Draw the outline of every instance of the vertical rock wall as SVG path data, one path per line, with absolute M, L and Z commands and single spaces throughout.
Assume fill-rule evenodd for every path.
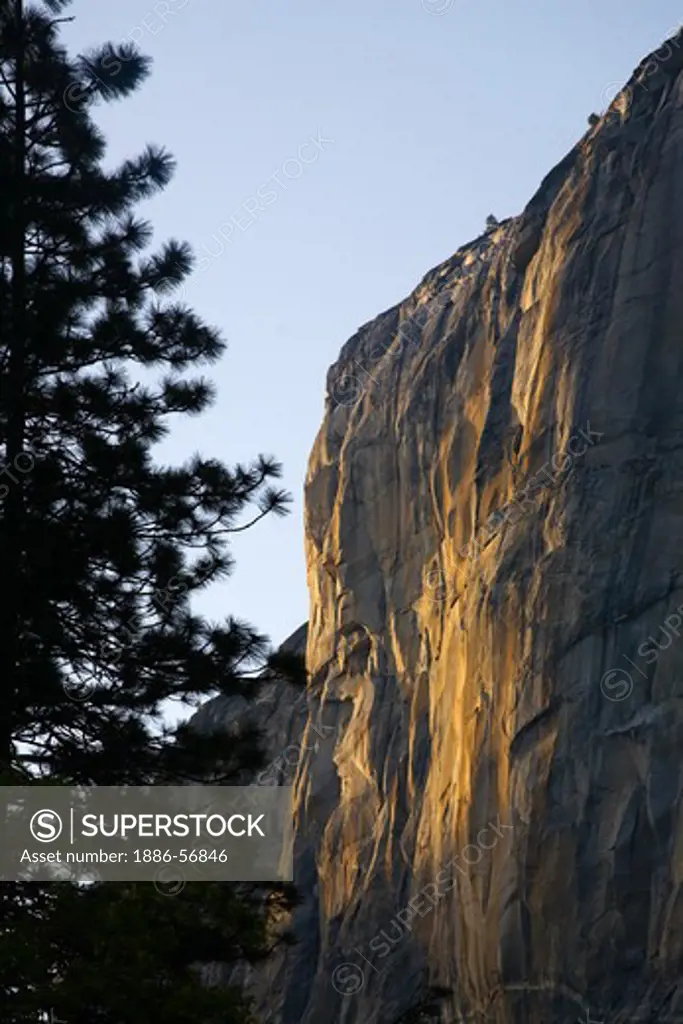
M 297 872 L 303 903 L 293 922 L 300 942 L 284 959 L 260 1009 L 271 1024 L 393 1024 L 400 1020 L 472 1020 L 511 1023 L 683 1020 L 683 778 L 683 184 L 683 45 L 679 37 L 643 63 L 607 113 L 548 177 L 522 215 L 498 225 L 431 273 L 404 303 L 376 318 L 347 343 L 328 377 L 329 405 L 311 456 L 306 487 L 306 538 L 311 606 L 307 654 L 312 683 L 296 782 Z

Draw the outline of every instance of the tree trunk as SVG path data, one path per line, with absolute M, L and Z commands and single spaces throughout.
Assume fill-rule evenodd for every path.
M 25 585 L 22 578 L 23 560 L 23 495 L 22 472 L 27 472 L 23 460 L 26 415 L 25 406 L 26 342 L 25 291 L 26 277 L 25 254 L 25 181 L 26 119 L 24 85 L 24 39 L 23 0 L 15 0 L 16 42 L 15 73 L 16 115 L 9 225 L 11 279 L 10 286 L 9 361 L 4 405 L 7 411 L 6 438 L 6 454 L 2 485 L 7 491 L 4 500 L 2 529 L 3 535 L 2 573 L 5 596 L 0 614 L 0 770 L 11 765 L 13 754 L 12 736 L 18 689 L 18 659 Z

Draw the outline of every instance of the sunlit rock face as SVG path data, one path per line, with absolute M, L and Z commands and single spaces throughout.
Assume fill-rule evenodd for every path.
M 311 683 L 296 775 L 297 879 L 304 901 L 292 920 L 299 944 L 279 959 L 259 1003 L 262 1020 L 275 1024 L 388 1024 L 411 1020 L 484 1020 L 504 1024 L 683 1020 L 683 584 L 683 42 L 677 37 L 642 64 L 608 111 L 546 179 L 522 215 L 500 223 L 429 274 L 409 298 L 358 331 L 329 372 L 327 411 L 311 455 L 306 486 L 306 542 L 311 605 L 307 650 Z

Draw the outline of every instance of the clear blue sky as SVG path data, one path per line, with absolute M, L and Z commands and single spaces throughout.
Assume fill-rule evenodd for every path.
M 234 544 L 237 567 L 231 579 L 201 596 L 196 608 L 214 619 L 230 613 L 247 619 L 278 643 L 308 617 L 302 534 L 302 488 L 308 454 L 322 417 L 326 371 L 347 338 L 361 325 L 406 296 L 429 270 L 482 231 L 487 213 L 503 218 L 518 213 L 546 174 L 585 131 L 589 113 L 602 111 L 638 62 L 683 20 L 683 12 L 673 0 L 520 0 L 516 3 L 488 0 L 247 0 L 76 0 L 69 12 L 77 21 L 65 27 L 65 40 L 77 50 L 106 40 L 134 39 L 154 60 L 153 74 L 135 96 L 102 110 L 101 122 L 114 158 L 136 153 L 148 140 L 166 145 L 178 159 L 178 173 L 164 194 L 147 205 L 157 243 L 171 235 L 188 240 L 202 257 L 206 244 L 216 253 L 186 285 L 187 302 L 224 332 L 230 347 L 213 373 L 220 397 L 209 415 L 180 424 L 158 451 L 163 461 L 180 461 L 196 450 L 233 462 L 271 451 L 285 464 L 284 483 L 296 497 L 288 519 L 265 521 Z M 307 165 L 285 164 L 317 132 L 334 141 L 321 150 L 302 149 Z M 274 174 L 280 177 L 260 192 L 266 206 L 251 216 L 240 209 Z M 223 251 L 212 237 L 233 216 L 239 221 Z

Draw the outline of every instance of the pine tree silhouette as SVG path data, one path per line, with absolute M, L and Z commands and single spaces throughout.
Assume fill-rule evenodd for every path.
M 195 369 L 216 362 L 225 348 L 218 332 L 172 295 L 193 267 L 188 244 L 172 239 L 150 254 L 150 225 L 134 213 L 137 204 L 167 186 L 175 165 L 169 153 L 154 144 L 111 171 L 103 167 L 105 142 L 92 117 L 97 104 L 124 99 L 147 78 L 151 62 L 130 45 L 108 45 L 71 59 L 58 35 L 69 0 L 0 0 L 0 450 L 0 544 L 5 595 L 0 616 L 0 782 L 43 780 L 99 785 L 234 779 L 240 770 L 262 764 L 255 734 L 232 739 L 194 735 L 187 727 L 165 728 L 158 717 L 169 699 L 189 706 L 207 695 L 255 692 L 254 674 L 281 663 L 262 635 L 234 617 L 215 625 L 192 613 L 190 599 L 198 590 L 229 575 L 233 563 L 227 546 L 231 532 L 287 511 L 288 496 L 273 484 L 282 471 L 272 456 L 232 467 L 199 455 L 180 467 L 156 466 L 151 456 L 174 414 L 197 415 L 208 407 L 215 391 Z M 5 1024 L 22 1024 L 50 1012 L 72 1024 L 128 1024 L 244 1021 L 247 1012 L 235 990 L 201 988 L 193 962 L 263 956 L 268 944 L 250 887 L 196 883 L 171 899 L 150 885 L 1 884 L 0 989 Z M 285 658 L 288 672 L 301 669 Z

